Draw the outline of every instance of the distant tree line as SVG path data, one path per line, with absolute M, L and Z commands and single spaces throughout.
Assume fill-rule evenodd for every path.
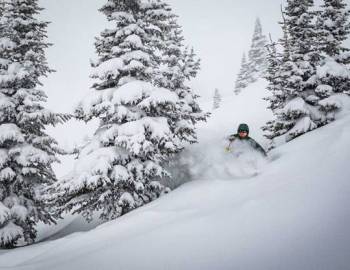
M 243 54 L 241 64 L 240 70 L 238 74 L 236 79 L 234 93 L 237 95 L 241 93 L 247 86 L 255 82 L 260 78 L 264 76 L 267 68 L 267 56 L 268 52 L 266 47 L 267 43 L 267 38 L 263 33 L 261 23 L 259 18 L 257 18 L 255 24 L 254 33 L 252 39 L 251 46 L 248 53 L 248 59 L 245 53 Z

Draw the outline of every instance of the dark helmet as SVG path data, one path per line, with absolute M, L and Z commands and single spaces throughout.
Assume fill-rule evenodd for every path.
M 247 124 L 241 123 L 243 124 L 240 124 L 237 131 L 238 133 L 241 132 L 247 132 L 249 135 L 249 126 Z

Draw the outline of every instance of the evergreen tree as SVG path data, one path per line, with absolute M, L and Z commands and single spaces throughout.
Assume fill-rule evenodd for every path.
M 4 0 L 1 0 L 0 3 L 0 18 L 2 18 L 3 14 L 4 14 L 5 4 Z
M 342 94 L 348 93 L 350 86 L 349 80 L 350 74 L 347 64 L 348 58 L 348 49 L 342 46 L 347 37 L 350 29 L 348 18 L 349 14 L 343 1 L 331 1 L 325 0 L 320 11 L 311 11 L 313 1 L 290 0 L 284 12 L 285 20 L 282 27 L 285 33 L 282 43 L 285 52 L 276 74 L 283 79 L 278 82 L 271 82 L 273 94 L 269 101 L 277 119 L 270 121 L 264 129 L 268 131 L 266 136 L 275 140 L 280 136 L 288 141 L 309 131 L 333 121 L 336 113 L 341 107 Z
M 177 21 L 178 16 L 174 14 L 170 6 L 162 0 L 152 0 L 142 2 L 141 9 L 144 15 L 143 18 L 147 23 L 147 27 L 150 38 L 150 48 L 156 56 L 156 73 L 153 83 L 159 87 L 168 89 L 176 94 L 179 99 L 177 112 L 167 116 L 170 123 L 172 134 L 178 139 L 180 144 L 188 142 L 193 143 L 197 142 L 195 126 L 198 121 L 205 121 L 208 115 L 202 112 L 197 102 L 198 97 L 190 87 L 186 83 L 193 78 L 195 78 L 200 68 L 200 60 L 197 59 L 193 49 L 185 48 L 183 44 L 184 39 L 181 27 Z
M 255 24 L 251 47 L 248 53 L 248 62 L 246 59 L 245 53 L 242 58 L 241 67 L 236 80 L 235 84 L 235 88 L 234 92 L 237 95 L 245 88 L 250 84 L 256 82 L 260 78 L 264 76 L 268 65 L 267 58 L 267 48 L 266 50 L 267 41 L 265 35 L 263 35 L 260 20 L 258 17 Z
M 162 178 L 169 176 L 163 165 L 168 159 L 183 150 L 183 141 L 196 142 L 194 124 L 203 118 L 191 90 L 184 83 L 186 78 L 192 74 L 193 54 L 181 51 L 182 46 L 178 42 L 182 36 L 173 35 L 173 30 L 162 31 L 171 27 L 167 26 L 168 18 L 169 9 L 159 1 L 144 2 L 135 0 L 109 0 L 100 10 L 112 24 L 113 28 L 104 30 L 95 43 L 98 59 L 93 65 L 94 71 L 92 76 L 97 82 L 93 85 L 94 91 L 76 110 L 76 118 L 87 121 L 99 118 L 100 124 L 92 140 L 80 151 L 76 169 L 69 178 L 55 186 L 56 201 L 65 212 L 74 209 L 74 213 L 82 213 L 87 220 L 91 220 L 93 212 L 100 211 L 100 218 L 107 220 L 115 218 L 159 197 L 163 193 L 169 191 L 159 182 Z
M 222 101 L 222 98 L 220 93 L 218 89 L 215 89 L 214 95 L 213 98 L 213 110 L 215 110 L 219 108 Z
M 268 100 L 270 104 L 268 108 L 272 110 L 274 110 L 279 107 L 279 102 L 280 104 L 281 100 L 278 95 L 282 88 L 280 78 L 281 74 L 279 73 L 280 69 L 280 66 L 282 62 L 281 56 L 278 54 L 277 49 L 277 43 L 276 43 L 271 40 L 270 44 L 267 45 L 267 60 L 268 64 L 266 72 L 265 78 L 269 83 L 268 87 L 267 88 L 273 95 L 269 97 L 265 98 L 265 100 Z
M 315 12 L 310 10 L 313 6 L 313 0 L 287 0 L 287 5 L 284 11 L 285 19 L 285 30 L 288 36 L 288 44 L 285 44 L 287 52 L 281 64 L 280 68 L 285 79 L 280 91 L 282 91 L 278 107 L 273 111 L 277 119 L 269 123 L 270 138 L 278 137 L 282 135 L 283 140 L 288 141 L 320 126 L 325 124 L 325 118 L 321 112 L 317 103 L 318 99 L 317 92 L 317 84 L 316 71 L 321 59 L 318 44 L 319 42 L 317 32 L 313 21 L 315 17 Z
M 241 63 L 241 67 L 236 79 L 234 92 L 237 96 L 244 88 L 246 88 L 251 80 L 249 72 L 249 69 L 245 54 L 243 54 Z
M 318 15 L 316 26 L 319 32 L 319 36 L 321 37 L 319 47 L 323 55 L 323 59 L 318 71 L 318 88 L 316 89 L 319 99 L 318 103 L 321 109 L 325 114 L 327 122 L 335 120 L 334 119 L 336 111 L 341 107 L 339 94 L 345 93 L 350 94 L 350 83 L 349 79 L 350 75 L 349 69 L 347 65 L 349 62 L 349 49 L 343 46 L 344 41 L 347 39 L 350 31 L 349 14 L 349 10 L 346 9 L 346 3 L 342 0 L 325 0 Z
M 262 32 L 262 28 L 259 17 L 257 18 L 255 24 L 254 34 L 253 35 L 251 47 L 248 54 L 249 81 L 250 83 L 254 82 L 259 78 L 264 75 L 264 73 L 267 67 L 267 54 L 266 47 L 267 43 L 266 36 Z
M 344 52 L 349 52 L 349 49 L 343 46 L 344 41 L 346 41 L 350 32 L 350 27 L 349 18 L 350 12 L 347 8 L 347 5 L 344 0 L 323 0 L 323 5 L 321 5 L 321 9 L 318 13 L 317 23 L 317 27 L 321 36 L 321 42 L 320 46 L 323 52 L 325 52 L 328 56 L 336 58 L 337 61 L 341 63 L 347 63 L 346 59 L 342 57 Z
M 278 43 L 273 42 L 270 35 L 270 43 L 267 47 L 268 55 L 267 59 L 268 61 L 268 65 L 265 77 L 269 83 L 267 88 L 272 94 L 264 99 L 269 102 L 268 108 L 272 110 L 276 116 L 277 116 L 284 107 L 289 93 L 293 92 L 293 84 L 291 84 L 289 80 L 292 75 L 294 65 L 291 59 L 290 54 L 289 36 L 286 22 L 283 11 L 282 12 L 283 21 L 280 22 L 283 33 L 283 36 Z M 270 139 L 283 135 L 288 130 L 289 126 L 284 126 L 284 117 L 276 117 L 276 119 L 268 121 L 266 125 L 262 129 L 266 131 L 265 136 Z M 282 52 L 278 52 L 278 46 L 282 48 Z M 274 142 L 271 140 L 271 147 L 274 147 Z
M 13 0 L 9 1 L 1 1 L 0 36 L 0 247 L 9 248 L 32 243 L 36 236 L 35 224 L 40 221 L 46 223 L 55 222 L 38 195 L 38 189 L 54 182 L 56 178 L 51 165 L 58 160 L 56 156 L 60 151 L 55 140 L 46 133 L 45 129 L 46 125 L 54 125 L 60 122 L 64 118 L 49 111 L 42 106 L 47 97 L 44 92 L 37 88 L 42 85 L 39 80 L 41 76 L 45 76 L 52 71 L 48 66 L 44 50 L 50 45 L 46 41 L 46 30 L 48 23 L 36 18 L 42 9 L 38 5 L 37 0 Z

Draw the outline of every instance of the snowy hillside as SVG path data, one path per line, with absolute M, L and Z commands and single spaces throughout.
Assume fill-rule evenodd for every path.
M 308 270 L 332 269 L 344 270 L 349 268 L 350 236 L 349 232 L 350 216 L 348 209 L 350 202 L 350 164 L 350 113 L 344 112 L 336 122 L 305 135 L 271 152 L 268 163 L 261 165 L 259 176 L 249 178 L 238 177 L 225 169 L 229 167 L 235 168 L 237 164 L 229 162 L 229 155 L 223 153 L 223 138 L 236 130 L 238 122 L 247 122 L 252 130 L 251 135 L 261 143 L 266 145 L 259 128 L 270 116 L 261 97 L 265 95 L 264 82 L 257 82 L 238 97 L 223 98 L 223 106 L 214 113 L 208 124 L 201 127 L 199 139 L 200 143 L 191 148 L 187 160 L 191 166 L 191 174 L 198 179 L 184 185 L 158 200 L 113 221 L 100 226 L 88 232 L 75 233 L 57 240 L 49 241 L 11 251 L 0 251 L 0 269 L 23 269 L 30 270 L 63 269 L 67 270 L 80 269 L 123 269 L 127 270 L 146 269 L 162 270 L 166 269 L 211 270 L 231 269 Z

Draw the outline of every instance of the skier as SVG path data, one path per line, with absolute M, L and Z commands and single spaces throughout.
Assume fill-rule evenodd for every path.
M 263 147 L 250 137 L 249 136 L 249 128 L 247 124 L 240 124 L 237 131 L 237 134 L 231 135 L 230 135 L 228 139 L 229 141 L 229 145 L 225 148 L 226 152 L 230 152 L 235 148 L 234 146 L 235 142 L 238 142 L 243 145 L 247 146 L 247 145 L 261 153 L 262 155 L 267 156 L 267 154 Z

